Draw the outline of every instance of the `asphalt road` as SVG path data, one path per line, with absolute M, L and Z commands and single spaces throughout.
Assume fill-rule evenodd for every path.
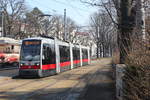
M 81 67 L 52 76 L 43 78 L 31 79 L 26 79 L 16 78 L 18 79 L 11 78 L 18 74 L 18 70 L 17 69 L 11 70 L 0 71 L 0 100 L 115 100 L 114 97 L 114 82 L 111 78 L 111 73 L 112 71 L 110 66 L 108 65 L 111 63 L 111 59 L 100 59 L 102 60 L 93 61 L 91 65 L 86 65 L 88 66 Z
M 10 69 L 17 69 L 18 67 L 18 65 L 15 66 L 11 64 L 6 64 L 4 65 L 0 64 L 0 71 Z

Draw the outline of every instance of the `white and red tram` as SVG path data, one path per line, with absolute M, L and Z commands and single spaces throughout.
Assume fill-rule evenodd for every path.
M 56 74 L 57 73 L 75 68 L 81 66 L 86 65 L 90 63 L 90 56 L 89 47 L 87 47 L 79 45 L 74 45 L 70 43 L 64 42 L 61 41 L 55 38 L 41 37 L 37 37 L 39 38 L 32 38 L 24 39 L 22 42 L 21 50 L 20 53 L 19 72 L 19 76 L 24 77 L 34 77 L 32 76 L 42 77 Z

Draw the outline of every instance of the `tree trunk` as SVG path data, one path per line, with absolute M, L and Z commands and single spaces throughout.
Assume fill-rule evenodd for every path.
M 128 51 L 129 53 L 130 47 L 130 40 L 131 42 L 130 38 L 134 24 L 134 17 L 133 19 L 131 8 L 132 4 L 131 1 L 133 0 L 121 0 L 120 6 L 121 8 L 121 16 L 119 24 L 120 25 L 119 28 L 120 33 L 118 35 L 118 43 L 120 51 L 120 63 L 125 63 L 126 58 L 127 56 Z
M 105 57 L 105 48 L 103 42 L 102 45 L 103 57 Z
M 102 47 L 100 43 L 100 57 L 102 57 Z
M 99 42 L 97 42 L 97 58 L 99 58 Z

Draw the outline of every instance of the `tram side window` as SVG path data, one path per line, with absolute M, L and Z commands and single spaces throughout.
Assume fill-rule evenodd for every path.
M 52 64 L 55 64 L 56 62 L 55 49 L 55 48 L 54 44 L 51 44 L 51 49 L 52 51 L 51 58 L 50 58 L 52 62 Z
M 43 44 L 43 50 L 42 63 L 45 64 L 54 64 L 55 62 L 55 53 L 53 49 L 54 49 L 53 45 L 47 44 Z
M 85 52 L 85 58 L 88 59 L 88 53 L 86 49 Z
M 77 58 L 77 60 L 80 60 L 80 50 L 78 48 L 76 52 Z
M 82 49 L 82 59 L 87 59 L 88 58 L 88 54 L 86 49 Z
M 65 50 L 65 61 L 70 61 L 70 51 L 69 47 L 66 47 Z
M 79 48 L 73 47 L 73 60 L 80 60 L 80 52 Z
M 76 49 L 77 48 L 73 47 L 73 60 L 77 60 Z
M 85 56 L 84 52 L 84 49 L 82 49 L 82 59 L 84 59 L 84 54 Z
M 60 54 L 60 62 L 63 62 L 70 61 L 70 51 L 69 47 L 63 46 L 59 46 Z

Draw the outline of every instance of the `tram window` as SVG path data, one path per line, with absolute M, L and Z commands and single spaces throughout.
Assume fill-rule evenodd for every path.
M 43 45 L 43 50 L 42 61 L 44 65 L 46 62 L 46 57 L 47 59 L 46 55 L 47 57 L 46 51 L 47 53 L 46 49 L 46 45 Z
M 42 62 L 44 64 L 54 64 L 55 62 L 55 50 L 53 44 L 43 44 L 43 49 Z
M 87 60 L 88 57 L 88 53 L 86 49 L 85 51 L 85 57 Z
M 85 59 L 85 49 L 82 49 L 82 59 Z
M 60 54 L 60 62 L 70 61 L 70 51 L 69 47 L 63 46 L 59 46 Z
M 88 58 L 88 54 L 86 49 L 82 49 L 82 59 L 87 59 Z
M 73 60 L 75 60 L 75 48 L 73 46 Z
M 60 58 L 60 62 L 63 62 L 63 50 L 62 46 L 59 46 Z
M 70 48 L 68 46 L 66 50 L 67 56 L 67 60 L 70 61 Z
M 77 60 L 77 50 L 74 46 L 73 49 L 73 60 Z
M 77 60 L 80 60 L 80 51 L 78 47 L 77 52 Z
M 80 52 L 79 48 L 73 47 L 73 60 L 80 60 Z

